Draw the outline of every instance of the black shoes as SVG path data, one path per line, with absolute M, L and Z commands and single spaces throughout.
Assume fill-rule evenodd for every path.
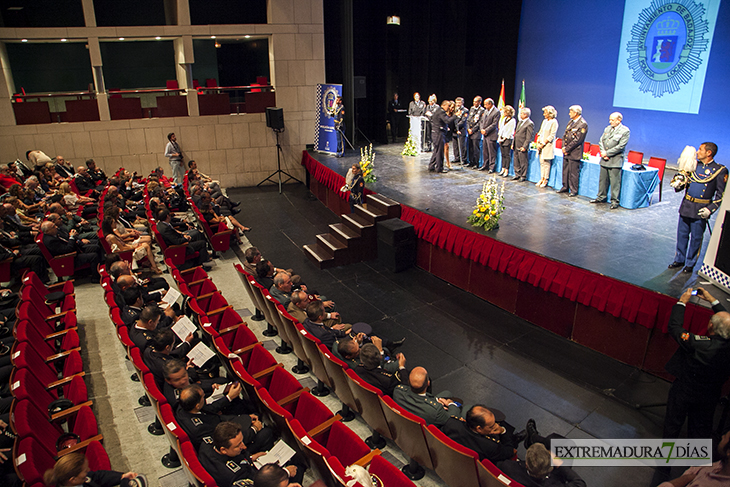
M 391 348 L 395 348 L 400 347 L 403 345 L 406 340 L 405 336 L 404 338 L 401 339 L 393 342 L 392 343 Z
M 619 206 L 619 204 L 617 203 L 612 203 L 610 207 L 610 209 L 617 209 Z
M 687 266 L 682 269 L 682 273 L 687 274 L 691 274 L 693 271 L 693 267 L 689 267 Z
M 568 196 L 572 198 L 572 197 L 576 197 L 579 195 L 576 193 L 569 193 Z
M 557 189 L 556 193 L 566 193 L 570 191 L 566 188 L 562 188 L 558 190 Z
M 526 430 L 522 430 L 522 431 L 514 433 L 513 436 L 513 440 L 514 438 L 515 445 L 518 445 L 526 439 L 527 435 Z
M 683 263 L 677 262 L 675 261 L 668 265 L 669 270 L 670 269 L 673 269 L 681 267 L 685 264 Z
M 590 201 L 591 204 L 604 203 L 608 201 L 605 199 L 594 199 Z
M 536 427 L 536 423 L 534 419 L 530 418 L 527 422 L 525 430 L 526 434 L 526 437 L 524 441 L 524 445 L 526 449 L 530 447 L 534 442 L 534 437 L 538 436 L 539 434 Z
M 521 179 L 520 176 L 514 176 L 514 177 L 510 179 L 514 180 L 519 180 Z

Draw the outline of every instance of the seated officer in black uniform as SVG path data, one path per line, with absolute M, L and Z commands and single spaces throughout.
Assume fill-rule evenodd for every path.
M 197 384 L 191 384 L 180 391 L 179 403 L 175 415 L 180 425 L 188 435 L 197 451 L 203 442 L 211 443 L 213 431 L 218 424 L 224 421 L 231 421 L 237 423 L 241 428 L 245 444 L 250 453 L 256 453 L 270 450 L 274 445 L 275 434 L 271 428 L 266 427 L 258 418 L 258 414 L 228 415 L 215 412 L 209 408 L 205 411 L 206 399 L 202 387 Z M 230 386 L 229 392 L 235 395 L 237 390 L 240 394 L 241 385 L 237 383 Z M 226 406 L 225 402 L 216 400 L 217 406 Z
M 466 419 L 450 417 L 441 429 L 450 438 L 464 446 L 473 450 L 479 454 L 480 460 L 487 459 L 493 462 L 511 459 L 516 454 L 516 450 L 520 442 L 526 438 L 526 432 L 515 433 L 515 428 L 505 421 L 496 421 L 493 413 L 483 405 L 475 405 L 466 413 Z
M 265 452 L 249 454 L 245 445 L 241 428 L 237 423 L 226 421 L 216 425 L 212 435 L 212 443 L 203 442 L 198 453 L 200 463 L 213 478 L 219 486 L 228 486 L 241 487 L 250 486 L 257 470 L 253 463 L 255 459 L 265 454 Z M 295 456 L 285 467 L 292 482 L 301 483 L 305 468 L 303 464 L 291 464 L 297 457 Z
M 407 380 L 408 374 L 405 366 L 406 360 L 403 354 L 397 354 L 397 361 L 388 361 L 385 366 L 387 369 L 383 367 L 384 358 L 377 346 L 371 343 L 363 345 L 360 350 L 359 356 L 361 363 L 354 368 L 359 377 L 369 384 L 379 389 L 386 395 L 392 396 L 395 387 Z M 397 368 L 393 369 L 392 365 L 394 362 Z

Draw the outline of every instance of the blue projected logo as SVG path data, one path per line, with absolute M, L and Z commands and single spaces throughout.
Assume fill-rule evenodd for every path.
M 689 83 L 702 63 L 701 54 L 708 49 L 709 40 L 704 37 L 709 31 L 708 22 L 705 18 L 705 7 L 690 0 L 669 1 L 665 0 L 654 0 L 649 7 L 641 11 L 637 21 L 631 29 L 631 39 L 626 45 L 628 66 L 633 72 L 632 79 L 639 84 L 639 90 L 659 98 L 668 93 L 673 93 L 680 90 L 680 85 Z

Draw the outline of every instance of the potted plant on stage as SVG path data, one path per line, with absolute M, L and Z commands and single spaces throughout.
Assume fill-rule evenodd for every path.
M 374 163 L 375 153 L 372 148 L 372 143 L 369 147 L 361 148 L 361 159 L 359 163 L 365 183 L 371 183 L 375 182 L 377 178 L 374 173 Z
M 415 139 L 412 132 L 409 132 L 408 138 L 402 151 L 402 155 L 407 156 L 415 156 L 419 154 Z
M 467 221 L 475 227 L 481 227 L 488 231 L 498 229 L 501 216 L 505 208 L 504 201 L 504 190 L 505 186 L 502 180 L 501 188 L 495 176 L 489 179 L 484 182 L 482 191 L 470 216 Z

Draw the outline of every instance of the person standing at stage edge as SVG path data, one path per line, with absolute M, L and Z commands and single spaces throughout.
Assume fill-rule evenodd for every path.
M 467 157 L 467 125 L 469 110 L 464 105 L 464 99 L 461 97 L 457 97 L 455 101 L 455 114 L 456 118 L 454 124 L 456 129 L 456 133 L 453 136 L 456 141 L 456 146 L 454 152 L 454 163 L 468 164 Z
M 440 108 L 437 104 L 431 115 L 433 152 L 428 168 L 428 172 L 435 172 L 439 173 L 448 172 L 443 169 L 444 155 L 444 146 L 446 133 L 449 125 L 455 120 L 455 116 L 448 116 L 446 111 L 450 106 L 450 101 L 444 101 Z
M 720 207 L 728 178 L 728 168 L 714 161 L 718 148 L 714 142 L 703 142 L 697 151 L 697 165 L 695 171 L 690 175 L 684 198 L 679 206 L 679 219 L 677 233 L 677 243 L 674 261 L 667 267 L 672 269 L 684 266 L 683 272 L 688 274 L 692 272 L 700 254 L 703 237 L 709 218 Z
M 467 123 L 467 129 L 469 137 L 469 162 L 466 166 L 473 168 L 478 168 L 481 152 L 480 143 L 481 137 L 481 133 L 479 129 L 481 118 L 484 112 L 484 108 L 481 106 L 482 102 L 482 96 L 476 96 L 473 101 L 473 106 L 470 108 Z
M 183 164 L 182 152 L 177 142 L 175 133 L 169 133 L 167 136 L 169 142 L 166 146 L 164 157 L 168 157 L 172 172 L 175 185 L 182 185 L 185 171 Z
M 431 94 L 428 99 L 428 105 L 424 114 L 426 118 L 424 122 L 425 129 L 423 141 L 423 152 L 430 152 L 433 150 L 432 141 L 432 127 L 433 127 L 431 119 L 433 114 L 439 107 L 437 103 L 437 98 L 435 94 Z
M 483 158 L 483 165 L 479 170 L 486 171 L 490 174 L 495 172 L 498 129 L 498 125 L 500 118 L 500 112 L 495 108 L 493 100 L 490 98 L 484 99 L 484 111 L 481 118 L 479 127 L 480 131 L 483 136 L 483 144 L 482 148 Z
M 388 110 L 388 116 L 390 124 L 391 134 L 394 143 L 396 142 L 398 137 L 399 131 L 399 113 L 402 109 L 398 93 L 394 93 L 393 98 L 389 103 Z
M 334 111 L 334 118 L 335 128 L 337 132 L 337 157 L 343 157 L 345 150 L 344 140 L 345 122 L 345 110 L 341 96 L 337 96 Z
M 599 189 L 597 197 L 590 203 L 599 203 L 606 202 L 609 184 L 610 180 L 611 196 L 611 209 L 615 209 L 619 207 L 619 198 L 621 186 L 622 171 L 622 167 L 624 160 L 624 153 L 630 137 L 630 130 L 626 126 L 622 124 L 622 114 L 619 112 L 613 112 L 609 118 L 609 123 L 600 139 L 599 144 L 601 158 L 600 165 Z
M 524 107 L 519 110 L 519 120 L 516 126 L 513 143 L 514 159 L 514 169 L 515 175 L 512 180 L 526 181 L 527 174 L 530 144 L 533 140 L 534 134 L 534 122 L 530 119 L 531 111 L 528 107 Z
M 569 192 L 569 197 L 574 197 L 578 196 L 580 171 L 583 154 L 583 147 L 588 129 L 588 125 L 582 116 L 582 107 L 579 105 L 574 105 L 569 108 L 569 115 L 571 119 L 566 128 L 563 140 L 563 146 L 562 151 L 564 156 L 563 169 L 562 188 L 556 191 L 562 193 Z

